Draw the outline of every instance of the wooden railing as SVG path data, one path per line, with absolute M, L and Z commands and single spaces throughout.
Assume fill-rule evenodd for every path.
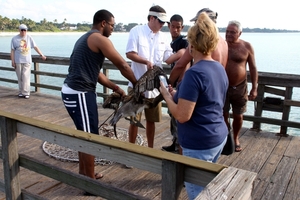
M 300 101 L 293 99 L 293 88 L 300 88 L 300 75 L 259 72 L 258 91 L 258 95 L 254 102 L 255 106 L 254 115 L 244 115 L 244 120 L 253 122 L 253 128 L 259 130 L 261 129 L 261 123 L 276 125 L 280 126 L 280 135 L 287 136 L 287 131 L 288 127 L 296 128 L 300 129 L 300 121 L 291 121 L 289 118 L 291 109 L 294 107 L 300 107 Z M 32 71 L 35 80 L 31 84 L 37 93 L 42 88 L 59 91 L 61 90 L 61 85 L 66 75 L 69 63 L 69 57 L 57 57 L 47 56 L 47 60 L 43 61 L 39 56 L 33 56 L 34 69 Z M 103 68 L 103 73 L 109 77 L 114 82 L 125 87 L 127 86 L 128 82 L 126 79 L 122 80 L 111 78 L 111 70 L 114 73 L 118 73 L 117 68 L 109 61 L 105 61 Z M 9 71 L 15 71 L 11 66 L 0 66 L 0 81 L 17 84 L 16 78 L 12 79 L 6 78 L 5 73 Z M 60 71 L 65 71 L 65 73 L 40 71 L 40 63 L 50 65 L 62 65 Z M 41 79 L 42 76 L 54 77 L 60 79 L 60 85 L 56 86 L 51 83 L 44 83 Z M 263 111 L 269 111 L 282 113 L 281 119 L 277 119 L 270 117 L 263 117 Z M 105 87 L 101 87 L 102 91 L 97 93 L 98 97 L 103 99 L 109 95 L 110 90 Z M 0 60 L 10 60 L 10 56 L 9 53 L 0 53 Z M 168 66 L 164 65 L 164 69 L 168 75 L 171 69 Z M 275 96 L 277 98 L 269 100 L 268 95 Z M 251 80 L 248 72 L 248 81 Z M 162 106 L 167 106 L 164 102 Z
M 250 199 L 251 193 L 256 173 L 243 170 L 235 169 L 225 173 L 223 171 L 228 167 L 219 164 L 211 163 L 159 150 L 136 145 L 89 133 L 62 126 L 19 115 L 6 112 L 0 110 L 0 120 L 2 147 L 0 152 L 3 163 L 4 182 L 0 182 L 0 190 L 4 190 L 6 195 L 6 199 L 14 200 L 19 199 L 41 199 L 34 194 L 20 188 L 20 167 L 22 167 L 91 193 L 95 194 L 107 199 L 145 199 L 144 197 L 134 194 L 69 171 L 59 168 L 56 166 L 37 160 L 32 157 L 18 153 L 17 133 L 21 133 L 25 135 L 82 152 L 94 155 L 99 157 L 99 151 L 102 158 L 130 165 L 140 169 L 160 174 L 162 178 L 161 189 L 161 199 L 166 200 L 173 200 L 177 199 L 183 186 L 183 181 L 194 183 L 202 186 L 206 186 L 215 178 L 220 175 L 227 178 L 218 178 L 217 184 L 225 182 L 232 188 L 216 191 L 226 196 L 237 193 L 232 191 L 236 190 L 235 185 L 239 185 L 241 180 L 247 186 L 243 187 L 246 192 L 239 192 L 241 196 L 235 195 L 235 199 Z M 240 174 L 244 174 L 237 176 L 238 180 L 234 180 L 234 174 Z M 232 184 L 227 182 L 232 179 Z

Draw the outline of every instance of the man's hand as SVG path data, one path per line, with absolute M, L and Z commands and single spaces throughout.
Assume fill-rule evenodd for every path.
M 254 101 L 257 96 L 257 90 L 253 89 L 252 88 L 248 96 L 248 99 L 253 101 L 253 99 Z
M 121 97 L 124 97 L 126 94 L 124 90 L 119 87 L 113 92 L 115 92 L 121 95 Z

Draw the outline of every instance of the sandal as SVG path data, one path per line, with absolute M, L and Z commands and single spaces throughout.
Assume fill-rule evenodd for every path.
M 99 179 L 103 178 L 103 174 L 99 173 L 95 173 L 95 179 Z
M 235 152 L 241 152 L 242 150 L 241 145 L 235 145 Z

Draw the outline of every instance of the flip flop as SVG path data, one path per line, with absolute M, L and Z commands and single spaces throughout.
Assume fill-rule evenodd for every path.
M 99 179 L 103 178 L 103 174 L 99 173 L 95 173 L 95 179 Z
M 235 145 L 235 152 L 241 152 L 242 150 L 241 145 Z

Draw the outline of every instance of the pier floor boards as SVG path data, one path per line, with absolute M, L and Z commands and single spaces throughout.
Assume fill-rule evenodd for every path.
M 281 137 L 273 133 L 265 131 L 256 132 L 248 128 L 243 128 L 240 136 L 240 140 L 243 150 L 239 153 L 234 153 L 229 156 L 221 156 L 218 163 L 254 172 L 258 173 L 254 186 L 252 194 L 253 199 L 282 199 L 286 200 L 295 199 L 299 199 L 300 193 L 300 137 L 289 136 L 287 137 Z M 0 109 L 4 111 L 14 113 L 64 126 L 74 127 L 73 123 L 66 111 L 60 97 L 37 93 L 32 93 L 29 99 L 17 98 L 17 90 L 0 86 Z M 127 191 L 141 195 L 149 199 L 153 199 L 157 200 L 161 199 L 160 189 L 162 176 L 134 168 L 129 169 L 120 163 L 113 163 L 108 165 L 96 165 L 95 171 L 103 173 L 104 177 L 98 180 L 116 187 L 121 188 Z M 68 199 L 103 199 L 100 197 L 84 196 L 82 191 L 73 187 L 23 168 L 21 168 L 20 176 L 22 183 L 21 188 L 42 196 L 47 199 L 57 199 L 61 200 Z M 26 136 L 19 132 L 18 136 L 19 152 L 26 154 L 40 160 L 63 168 L 74 172 L 78 172 L 78 162 L 64 162 L 50 157 L 43 151 L 42 147 L 43 141 Z M 169 131 L 169 116 L 164 114 L 162 122 L 156 124 L 156 133 L 154 143 L 154 148 L 161 149 L 161 146 L 170 145 L 172 137 Z M 112 112 L 112 110 L 104 109 L 99 104 L 99 122 L 102 123 Z M 125 130 L 128 128 L 129 122 L 123 119 L 118 122 L 117 126 Z M 188 199 L 184 188 L 178 198 L 183 200 Z M 4 180 L 2 160 L 0 160 L 0 178 Z M 146 142 L 145 129 L 139 129 L 139 133 Z M 0 191 L 0 199 L 5 199 L 5 194 Z M 145 120 L 141 122 L 145 125 Z

